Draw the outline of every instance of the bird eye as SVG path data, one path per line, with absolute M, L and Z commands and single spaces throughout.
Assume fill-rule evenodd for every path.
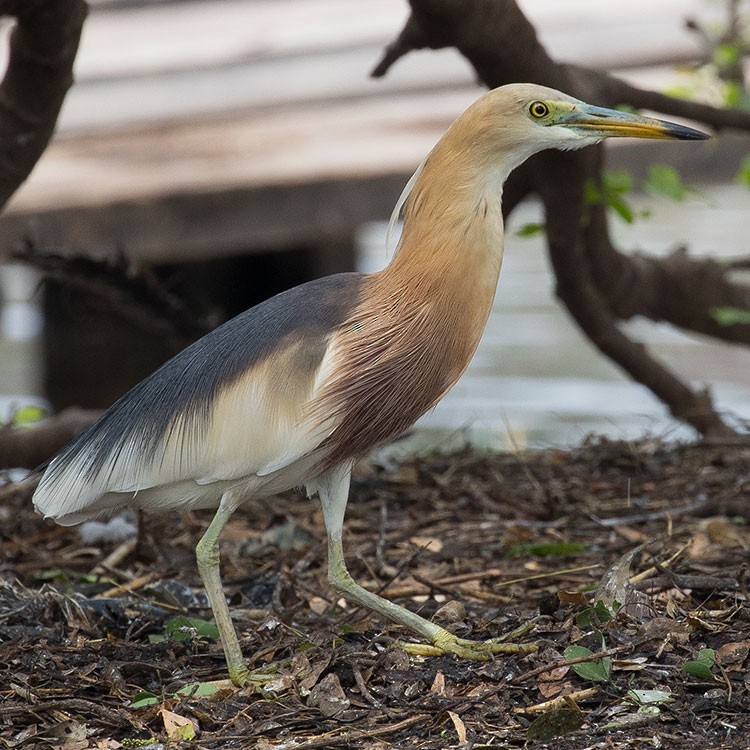
M 540 119 L 546 117 L 550 112 L 549 106 L 545 103 L 541 101 L 533 101 L 529 106 L 529 112 L 533 118 Z

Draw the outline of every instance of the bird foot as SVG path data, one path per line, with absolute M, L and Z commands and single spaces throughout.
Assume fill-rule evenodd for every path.
M 395 645 L 408 653 L 423 656 L 437 656 L 453 654 L 462 659 L 478 661 L 487 661 L 497 654 L 529 654 L 537 651 L 539 646 L 535 643 L 515 643 L 510 641 L 524 636 L 533 629 L 534 622 L 532 621 L 501 637 L 482 641 L 476 641 L 459 638 L 448 631 L 441 629 L 432 639 L 432 644 L 423 644 L 397 641 Z

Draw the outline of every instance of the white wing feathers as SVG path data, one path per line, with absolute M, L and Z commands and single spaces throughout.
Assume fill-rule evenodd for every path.
M 84 441 L 74 454 L 56 458 L 43 477 L 34 496 L 35 507 L 41 513 L 62 523 L 73 523 L 119 506 L 137 506 L 148 501 L 149 507 L 180 508 L 215 506 L 224 490 L 241 481 L 251 495 L 269 486 L 276 492 L 299 485 L 306 477 L 299 470 L 311 471 L 315 462 L 306 460 L 335 428 L 334 420 L 327 420 L 323 424 L 307 415 L 306 407 L 330 375 L 333 354 L 330 346 L 316 372 L 300 377 L 285 372 L 280 379 L 278 369 L 262 362 L 250 369 L 234 382 L 221 388 L 212 401 L 209 419 L 178 415 L 165 431 L 151 457 L 143 455 L 137 433 L 116 443 L 101 466 L 92 474 L 92 460 L 96 452 L 95 440 Z

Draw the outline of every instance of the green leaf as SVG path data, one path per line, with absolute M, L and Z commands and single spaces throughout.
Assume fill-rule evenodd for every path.
M 709 680 L 715 680 L 711 670 L 715 664 L 715 650 L 706 648 L 699 651 L 695 660 L 686 662 L 683 666 L 683 671 L 700 679 Z
M 699 679 L 711 681 L 714 679 L 710 666 L 702 662 L 696 661 L 688 661 L 683 666 L 683 671 Z
M 594 628 L 599 628 L 612 620 L 619 608 L 615 602 L 611 610 L 602 600 L 598 600 L 594 605 L 587 607 L 577 614 L 575 618 L 576 625 L 581 629 Z
M 130 705 L 131 708 L 142 708 L 154 705 L 159 703 L 159 697 L 148 691 L 139 691 L 134 695 Z
M 609 679 L 611 664 L 611 659 L 603 659 L 605 660 L 589 661 L 582 662 L 572 665 L 572 669 L 583 679 L 595 682 L 603 682 Z M 567 659 L 575 659 L 592 655 L 594 653 L 589 649 L 582 646 L 570 646 L 564 650 L 564 657 Z
M 544 232 L 546 227 L 544 223 L 534 222 L 530 222 L 525 224 L 516 231 L 516 236 L 520 238 L 528 238 Z
M 743 87 L 736 81 L 726 81 L 724 94 L 725 106 L 730 109 L 740 109 L 744 106 L 745 95 Z
M 726 326 L 741 324 L 750 324 L 750 310 L 733 307 L 715 307 L 710 309 L 710 315 L 719 325 Z
M 633 191 L 633 179 L 631 174 L 626 170 L 604 170 L 602 173 L 602 182 L 605 194 L 622 194 Z
M 718 66 L 723 69 L 732 67 L 736 65 L 740 58 L 741 53 L 737 44 L 726 42 L 715 45 L 713 52 L 713 62 Z
M 612 194 L 609 198 L 608 203 L 608 207 L 615 211 L 626 223 L 631 224 L 634 222 L 634 213 L 630 206 L 626 201 L 616 194 Z
M 35 423 L 43 419 L 47 414 L 47 410 L 41 406 L 37 405 L 26 405 L 15 410 L 11 419 L 12 426 L 22 426 Z
M 648 177 L 644 184 L 646 188 L 649 192 L 669 198 L 677 202 L 683 201 L 690 189 L 684 184 L 678 171 L 669 165 L 663 164 L 653 164 L 649 166 Z
M 676 84 L 665 88 L 663 93 L 673 98 L 674 98 L 692 101 L 695 97 L 696 93 L 696 88 L 693 86 L 680 84 Z
M 193 683 L 184 686 L 177 691 L 175 695 L 202 696 L 207 696 L 215 694 L 218 690 L 217 684 L 208 682 L 203 682 L 201 683 Z
M 583 197 L 585 205 L 599 205 L 604 203 L 604 195 L 597 184 L 592 179 L 587 179 L 584 185 L 584 190 Z
M 740 164 L 740 167 L 735 177 L 735 181 L 744 186 L 750 189 L 750 153 L 743 158 Z
M 193 637 L 205 638 L 216 641 L 219 637 L 218 629 L 214 623 L 197 618 L 190 618 L 183 616 L 176 616 L 167 621 L 164 626 L 165 635 L 177 641 L 183 641 Z
M 619 216 L 628 223 L 632 223 L 635 215 L 624 196 L 633 189 L 633 178 L 627 170 L 604 170 L 601 174 L 601 184 L 597 184 L 594 180 L 588 179 L 584 185 L 584 204 L 589 205 L 603 205 L 612 210 Z
M 56 583 L 67 583 L 71 580 L 68 575 L 64 570 L 57 568 L 54 568 L 36 573 L 34 577 L 36 580 L 47 581 L 53 581 Z

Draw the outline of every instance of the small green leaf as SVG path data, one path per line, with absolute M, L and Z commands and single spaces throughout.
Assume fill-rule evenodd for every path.
M 644 184 L 646 188 L 649 192 L 669 198 L 677 202 L 683 201 L 690 189 L 683 183 L 682 179 L 677 170 L 670 166 L 665 164 L 653 164 L 649 166 L 648 177 Z
M 544 232 L 546 227 L 544 223 L 534 222 L 530 222 L 525 224 L 516 231 L 516 236 L 520 238 L 528 238 Z
M 628 224 L 632 224 L 634 221 L 634 212 L 628 203 L 618 195 L 613 194 L 609 196 L 608 205 L 616 214 Z
M 735 177 L 735 181 L 744 186 L 750 189 L 750 154 L 748 154 L 742 160 L 738 171 Z
M 182 641 L 194 637 L 205 638 L 211 640 L 215 640 L 219 638 L 219 634 L 218 629 L 214 623 L 197 618 L 190 618 L 183 616 L 176 616 L 165 622 L 164 629 L 166 635 L 176 641 Z
M 616 601 L 612 601 L 612 606 L 610 607 L 602 600 L 597 600 L 594 606 L 594 611 L 601 624 L 602 623 L 606 623 L 610 621 L 621 607 L 621 603 Z
M 134 695 L 130 705 L 131 708 L 142 708 L 154 705 L 159 703 L 159 697 L 148 691 L 139 691 Z
M 71 580 L 68 575 L 64 570 L 57 568 L 54 568 L 39 572 L 34 575 L 36 580 L 47 581 L 53 581 L 56 583 L 67 583 Z
M 715 307 L 710 310 L 711 317 L 720 325 L 725 326 L 740 324 L 750 324 L 750 310 L 733 307 Z
M 715 663 L 715 650 L 706 648 L 699 651 L 695 660 L 687 661 L 683 666 L 684 671 L 693 676 L 706 680 L 713 680 L 714 676 L 711 671 Z
M 602 600 L 598 600 L 594 605 L 585 608 L 575 616 L 575 621 L 577 626 L 582 629 L 593 628 L 599 628 L 612 620 L 619 608 L 617 602 L 613 603 L 613 609 L 610 609 Z
M 736 44 L 725 42 L 716 45 L 713 51 L 713 61 L 720 67 L 724 68 L 736 65 L 740 58 L 741 53 L 739 48 Z
M 582 662 L 572 665 L 572 669 L 583 679 L 596 682 L 603 682 L 609 679 L 611 659 L 605 659 L 603 660 L 591 661 Z M 592 655 L 594 653 L 589 649 L 582 646 L 570 646 L 564 650 L 564 657 L 567 659 L 575 659 Z
M 703 680 L 708 680 L 710 681 L 714 679 L 711 669 L 707 664 L 697 661 L 688 661 L 683 666 L 683 670 L 690 675 Z
M 175 695 L 204 696 L 214 695 L 218 690 L 217 684 L 206 682 L 196 683 L 186 685 L 179 689 Z
M 22 426 L 32 424 L 41 420 L 47 415 L 47 410 L 39 405 L 26 405 L 15 410 L 12 416 L 11 423 L 14 426 Z
M 585 630 L 595 627 L 597 623 L 594 611 L 592 607 L 587 607 L 575 615 L 575 623 L 580 629 Z
M 583 197 L 585 205 L 599 205 L 604 203 L 604 197 L 603 193 L 592 179 L 587 179 L 584 185 L 584 190 Z
M 149 634 L 148 639 L 149 643 L 154 644 L 162 643 L 166 641 L 167 637 L 162 634 Z
M 633 178 L 627 170 L 604 170 L 601 174 L 601 183 L 597 184 L 594 180 L 588 179 L 584 185 L 584 204 L 589 205 L 603 205 L 612 210 L 627 223 L 632 223 L 635 216 L 634 212 L 626 200 L 624 196 L 633 189 Z
M 633 187 L 633 179 L 631 174 L 626 170 L 604 170 L 602 173 L 602 183 L 604 188 L 605 194 L 623 194 L 632 191 Z

